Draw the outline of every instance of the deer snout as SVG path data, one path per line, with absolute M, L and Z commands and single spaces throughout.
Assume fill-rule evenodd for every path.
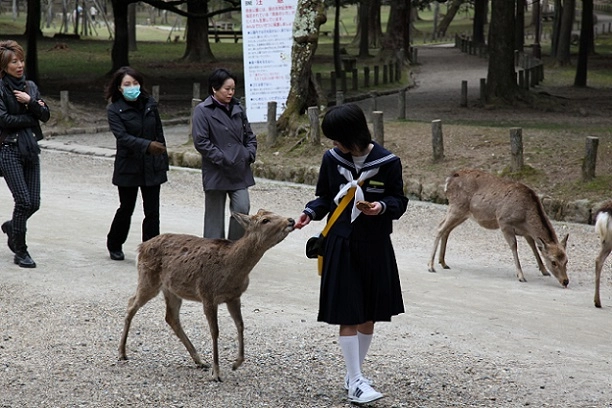
M 290 229 L 290 231 L 293 231 L 295 228 L 295 220 L 292 218 L 288 218 L 288 224 L 289 222 L 288 226 Z
M 561 281 L 563 282 L 561 282 L 564 288 L 568 288 L 567 287 L 569 284 L 569 280 L 570 279 L 566 278 Z

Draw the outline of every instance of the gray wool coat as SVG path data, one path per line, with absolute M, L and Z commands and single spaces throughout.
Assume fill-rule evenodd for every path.
M 243 109 L 235 98 L 232 102 L 231 115 L 224 111 L 224 107 L 217 105 L 210 96 L 195 107 L 192 122 L 192 132 L 195 149 L 202 155 L 202 178 L 204 190 L 217 190 L 232 191 L 247 188 L 255 184 L 251 166 L 256 157 L 257 141 Z

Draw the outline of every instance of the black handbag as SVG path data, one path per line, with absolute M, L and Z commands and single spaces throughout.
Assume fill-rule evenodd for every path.
M 323 255 L 324 251 L 325 241 L 325 237 L 321 233 L 320 235 L 309 238 L 306 243 L 306 256 L 310 259 L 314 259 L 318 257 Z

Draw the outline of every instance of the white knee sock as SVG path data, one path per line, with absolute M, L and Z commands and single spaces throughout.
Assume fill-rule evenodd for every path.
M 360 349 L 359 340 L 357 334 L 352 336 L 339 336 L 339 344 L 343 353 L 350 383 L 361 377 L 360 360 Z
M 361 367 L 366 356 L 368 352 L 371 342 L 372 342 L 373 334 L 364 334 L 360 332 L 358 332 L 357 337 L 358 337 L 359 345 L 359 357 L 360 367 Z

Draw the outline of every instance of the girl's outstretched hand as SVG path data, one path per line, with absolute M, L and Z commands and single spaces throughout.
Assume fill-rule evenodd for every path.
M 311 220 L 309 216 L 305 213 L 301 213 L 301 214 L 297 219 L 297 220 L 294 226 L 295 229 L 300 229 L 305 226 L 309 224 Z

